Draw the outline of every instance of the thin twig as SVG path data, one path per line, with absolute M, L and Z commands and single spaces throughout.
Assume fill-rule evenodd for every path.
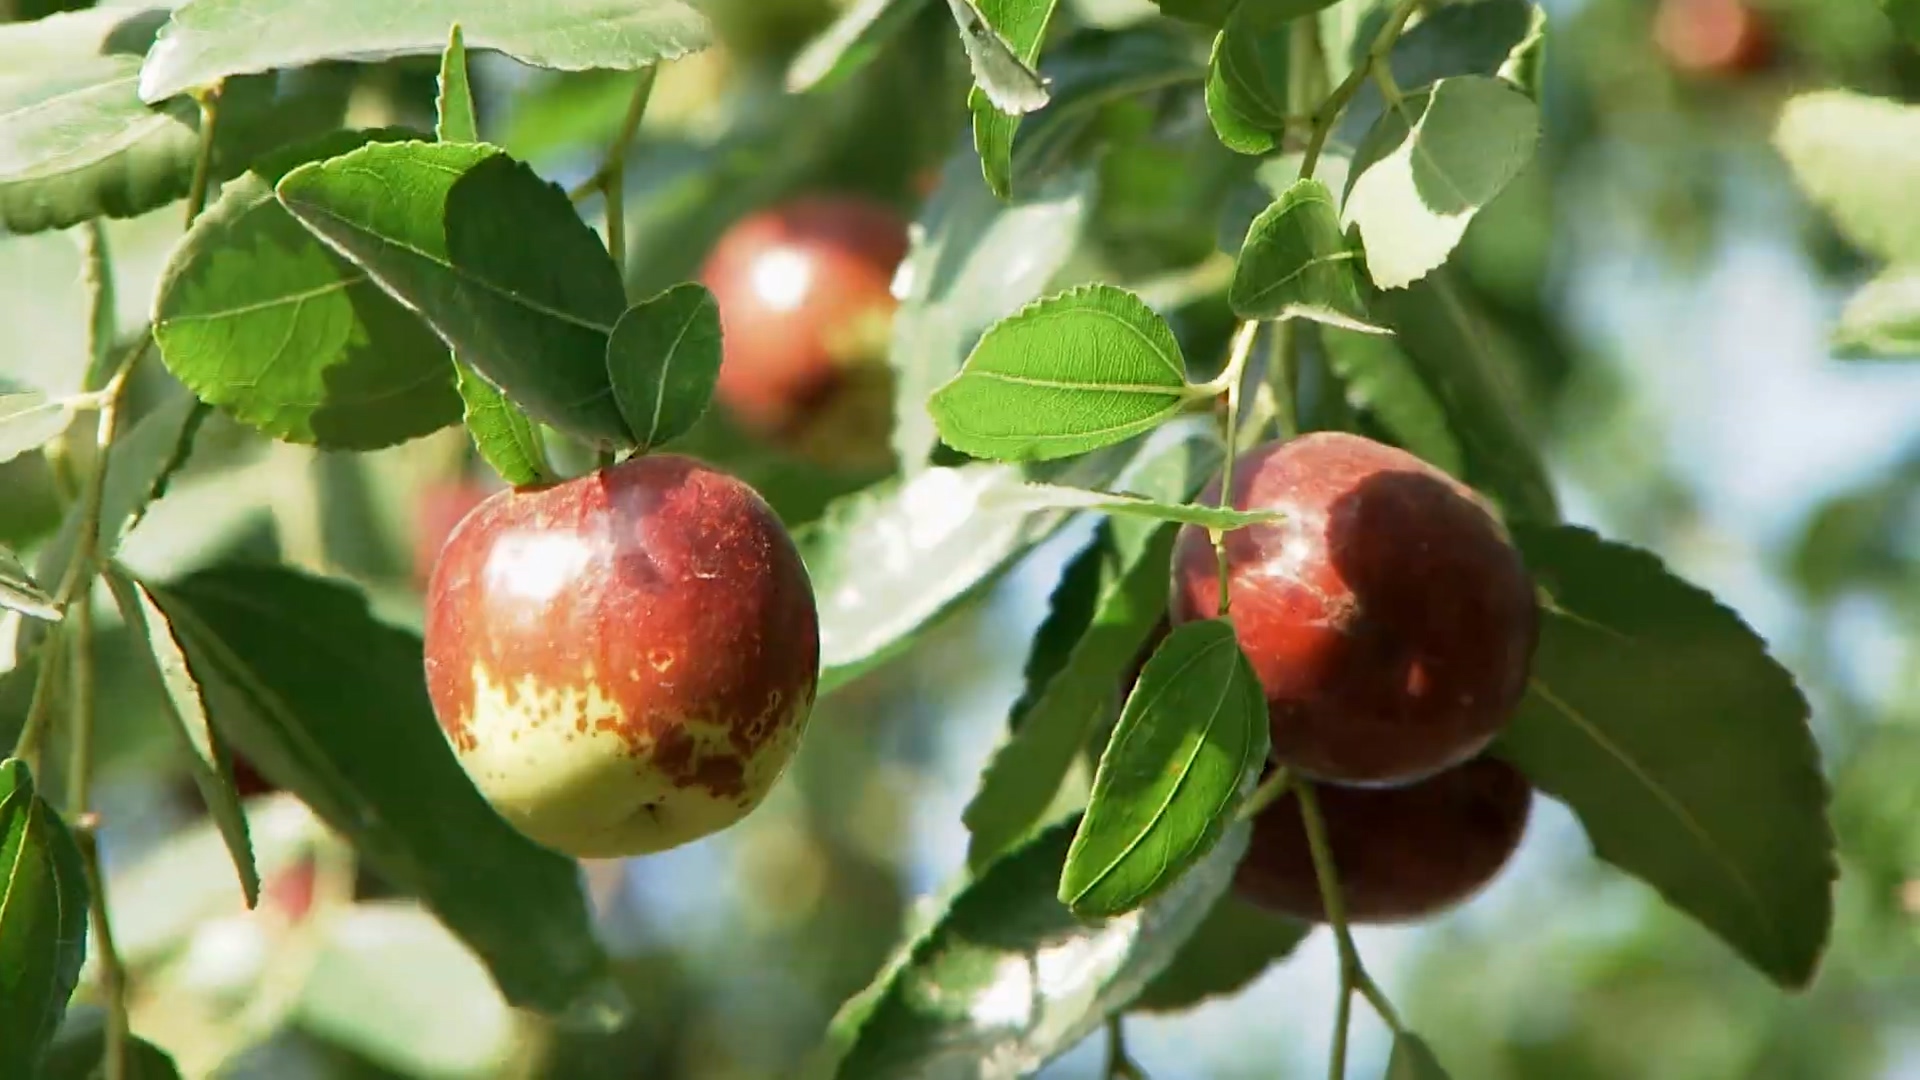
M 1148 1080 L 1144 1071 L 1126 1052 L 1122 1016 L 1116 1013 L 1107 1020 L 1107 1051 L 1106 1080 Z
M 101 988 L 106 1001 L 106 1036 L 104 1052 L 104 1080 L 127 1080 L 130 1026 L 127 1007 L 126 972 L 114 942 L 106 894 L 106 880 L 98 854 L 97 823 L 92 814 L 82 814 L 76 836 L 91 890 L 90 923 L 98 949 Z
M 208 198 L 212 178 L 215 137 L 219 112 L 218 107 L 223 85 L 216 83 L 213 87 L 195 95 L 200 117 L 198 153 L 188 195 L 185 216 L 186 225 L 190 227 L 204 209 Z
M 1223 432 L 1224 458 L 1221 485 L 1221 507 L 1231 509 L 1233 501 L 1233 471 L 1242 377 L 1260 325 L 1256 319 L 1242 323 L 1233 340 L 1228 361 L 1217 383 L 1223 384 L 1226 397 L 1226 413 Z M 1218 570 L 1218 616 L 1224 618 L 1230 613 L 1229 562 L 1223 530 L 1210 530 L 1210 537 L 1215 548 Z
M 1305 151 L 1300 174 L 1301 179 L 1311 178 L 1328 138 L 1340 115 L 1371 74 L 1375 66 L 1384 64 L 1407 22 L 1419 7 L 1419 0 L 1400 0 L 1367 52 L 1314 112 L 1312 133 Z
M 1344 1080 L 1349 1039 L 1353 990 L 1343 978 L 1338 990 L 1334 1032 L 1328 1071 L 1329 1080 Z
M 1274 397 L 1274 420 L 1279 438 L 1288 441 L 1300 434 L 1297 395 L 1297 358 L 1304 341 L 1304 331 L 1291 320 L 1278 325 L 1271 336 L 1266 381 Z

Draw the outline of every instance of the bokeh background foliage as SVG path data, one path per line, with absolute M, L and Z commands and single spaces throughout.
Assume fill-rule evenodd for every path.
M 30 608 L 73 556 L 68 461 L 44 449 L 150 325 L 166 362 L 137 367 L 105 478 L 103 539 L 120 561 L 95 600 L 96 807 L 142 1068 L 239 1077 L 779 1077 L 837 1063 L 843 1075 L 999 1075 L 1106 1076 L 1101 1020 L 1125 1012 L 1131 1056 L 1155 1078 L 1319 1075 L 1335 977 L 1327 935 L 1216 901 L 1245 836 L 1235 830 L 1148 908 L 1089 927 L 1054 900 L 1091 760 L 1070 742 L 1057 794 L 1013 767 L 1069 706 L 1115 719 L 1107 686 L 1047 704 L 1070 645 L 1164 550 L 1165 534 L 997 501 L 1029 477 L 1187 499 L 1217 462 L 1196 434 L 1023 467 L 953 461 L 941 404 L 925 408 L 992 324 L 1046 293 L 1123 306 L 1090 282 L 1125 285 L 1163 317 L 1195 383 L 1215 375 L 1237 318 L 1291 316 L 1303 335 L 1300 418 L 1405 444 L 1495 499 L 1554 599 L 1533 696 L 1500 749 L 1547 791 L 1522 854 L 1493 890 L 1428 927 L 1361 932 L 1369 963 L 1454 1077 L 1899 1077 L 1920 1069 L 1920 388 L 1919 181 L 1920 21 L 1897 0 L 1478 0 L 1425 4 L 1388 60 L 1401 87 L 1439 83 L 1397 129 L 1376 85 L 1363 82 L 1303 191 L 1289 19 L 1314 20 L 1329 84 L 1355 69 L 1393 4 L 1186 0 L 979 4 L 1052 97 L 1016 124 L 993 101 L 1032 92 L 1017 64 L 961 51 L 950 6 L 926 0 L 523 0 L 493 4 L 194 0 L 181 4 L 0 1 L 0 590 Z M 728 225 L 757 209 L 812 191 L 859 193 L 916 220 L 891 336 L 899 476 L 813 465 L 737 431 L 720 410 L 672 419 L 679 443 L 758 484 L 799 536 L 822 595 L 824 695 L 802 755 L 767 805 L 736 830 L 660 857 L 577 868 L 504 829 L 440 750 L 418 681 L 422 510 L 450 480 L 538 470 L 525 424 L 466 375 L 478 368 L 540 419 L 587 440 L 639 440 L 626 402 L 577 407 L 593 372 L 532 371 L 527 356 L 593 355 L 699 310 L 682 283 Z M 1644 806 L 1567 740 L 1566 705 L 1638 720 L 1612 730 L 1686 795 L 1733 778 L 1764 797 L 1691 822 L 1587 809 Z M 413 263 L 324 225 L 345 206 L 426 252 L 472 255 L 567 318 L 475 306 Z M 665 61 L 621 172 L 622 259 L 602 253 L 608 199 L 568 201 L 627 123 L 637 70 Z M 44 849 L 54 879 L 72 863 L 40 806 L 66 806 L 74 781 L 55 768 L 6 788 L 5 842 Z M 1318 208 L 1339 200 L 1359 229 L 1376 290 L 1339 277 L 1274 291 L 1260 273 L 1345 241 Z M 104 1036 L 93 950 L 49 1075 L 87 1076 Z M 0 729 L 7 746 L 33 706 L 36 624 L 9 617 Z M 304 794 L 224 797 L 228 745 Z M 1075 974 L 1000 1016 L 1030 962 Z M 181 225 L 203 143 L 213 198 L 190 229 Z M 483 465 L 455 422 L 493 408 Z M 1388 1067 L 1385 1032 L 1363 1025 L 1359 1067 Z M 212 140 L 191 90 L 224 78 Z M 1394 198 L 1445 177 L 1445 212 Z M 1138 640 L 1120 632 L 1091 664 L 1117 670 Z M 441 302 L 400 305 L 367 272 Z M 1025 801 L 975 799 L 983 772 Z M 513 218 L 432 213 L 457 198 Z M 427 159 L 466 175 L 438 191 Z

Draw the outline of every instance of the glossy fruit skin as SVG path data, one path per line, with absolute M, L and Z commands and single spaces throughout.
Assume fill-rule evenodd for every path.
M 891 292 L 891 280 L 909 245 L 906 220 L 882 204 L 847 196 L 804 197 L 745 217 L 723 234 L 701 269 L 700 279 L 714 294 L 722 322 L 724 355 L 715 393 L 734 419 L 753 433 L 802 456 L 835 466 L 866 467 L 890 461 L 892 382 L 885 356 L 896 302 Z
M 1482 757 L 1412 785 L 1398 788 L 1356 788 L 1322 784 L 1315 787 L 1347 918 L 1359 923 L 1398 923 L 1427 918 L 1466 901 L 1496 878 L 1521 843 L 1530 817 L 1533 791 L 1520 771 L 1497 759 Z M 1317 922 L 1327 921 L 1297 798 L 1289 791 L 1255 817 L 1249 851 L 1237 870 L 1234 889 L 1242 898 L 1280 914 Z
M 536 841 L 578 858 L 615 858 L 664 850 L 727 828 L 752 810 L 781 775 L 797 747 L 817 694 L 819 625 L 807 569 L 782 523 L 751 486 L 691 458 L 661 454 L 640 456 L 549 488 L 498 492 L 462 521 L 442 551 L 428 588 L 425 633 L 425 680 L 439 721 L 464 768 L 506 819 Z
M 1465 761 L 1482 751 L 1508 721 L 1526 687 L 1538 630 L 1537 600 L 1530 575 L 1499 524 L 1473 491 L 1405 451 L 1344 432 L 1319 432 L 1254 448 L 1235 462 L 1233 506 L 1281 511 L 1284 520 L 1228 532 L 1231 622 L 1267 696 L 1274 760 L 1313 778 L 1360 785 L 1408 784 Z M 1170 612 L 1173 625 L 1216 615 L 1218 598 L 1217 558 L 1205 530 L 1188 526 L 1175 544 Z M 1201 499 L 1218 502 L 1218 479 Z

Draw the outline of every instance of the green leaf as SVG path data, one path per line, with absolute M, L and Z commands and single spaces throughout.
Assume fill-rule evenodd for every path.
M 1430 89 L 1407 96 L 1400 110 L 1385 114 L 1357 148 L 1344 206 L 1345 220 L 1359 227 L 1373 281 L 1383 289 L 1402 288 L 1442 265 L 1463 237 L 1474 215 L 1504 189 L 1531 158 L 1540 134 L 1538 108 L 1521 90 L 1502 80 L 1475 75 L 1441 80 Z
M 0 228 L 1 232 L 28 233 L 72 225 L 96 216 L 132 217 L 186 195 L 198 153 L 200 117 L 197 105 L 184 97 L 149 106 L 135 93 L 142 55 L 168 17 L 164 6 L 142 11 L 121 7 L 57 14 L 36 22 L 0 25 Z M 311 89 L 277 100 L 273 77 L 236 80 L 223 88 L 212 180 L 233 175 L 253 152 L 333 125 L 341 99 L 324 78 Z
M 1023 16 L 1036 7 L 1051 8 L 1058 0 L 947 0 L 959 32 L 977 87 L 994 107 L 1013 116 L 1035 111 L 1048 102 L 1048 91 L 1043 79 L 1032 67 L 1027 47 L 1012 38 L 1015 16 Z
M 438 728 L 421 676 L 420 639 L 373 619 L 360 595 L 337 584 L 276 567 L 231 566 L 202 571 L 154 592 L 202 688 L 209 716 L 224 736 L 266 776 L 295 794 L 349 840 L 374 869 L 400 889 L 416 894 L 481 956 L 509 1001 L 546 1012 L 583 1014 L 610 1005 L 606 957 L 596 939 L 575 862 L 534 844 L 505 823 L 472 786 Z
M 1879 5 L 1908 44 L 1920 44 L 1920 0 L 1879 0 Z
M 991 497 L 990 506 L 1014 506 L 1032 509 L 1041 508 L 1087 510 L 1128 516 L 1153 521 L 1194 525 L 1203 528 L 1228 531 L 1278 520 L 1283 515 L 1274 511 L 1244 511 L 1223 507 L 1167 502 L 1128 493 L 1096 491 L 1059 485 L 1032 483 Z
M 1035 111 L 1046 101 L 1024 107 L 1002 106 L 993 88 L 978 81 L 969 96 L 975 145 L 988 186 L 1001 200 L 1012 197 L 1012 149 L 1023 113 Z M 1037 60 L 1058 0 L 979 0 L 979 11 L 1002 36 L 1029 71 Z
M 896 280 L 905 284 L 892 327 L 889 358 L 894 371 L 895 424 L 891 442 L 906 473 L 913 474 L 924 468 L 940 437 L 927 406 L 928 398 L 961 368 L 967 352 L 983 330 L 1041 295 L 1075 250 L 1092 209 L 1094 173 L 1083 169 L 1051 179 L 1040 189 L 1009 204 L 1001 201 L 987 188 L 977 165 L 964 152 L 948 161 L 938 191 L 922 213 Z
M 297 0 L 190 0 L 177 9 L 138 73 L 140 98 L 151 103 L 238 74 L 297 67 L 329 59 L 367 60 L 441 52 L 452 24 L 460 21 L 469 47 L 497 50 L 533 66 L 573 71 L 606 68 L 631 71 L 703 48 L 711 41 L 711 28 L 695 7 L 680 0 L 543 0 L 538 4 L 474 4 L 451 0 L 415 0 L 397 4 L 379 0 L 355 0 L 317 5 Z
M 1134 294 L 1100 283 L 1075 288 L 1035 302 L 986 331 L 957 375 L 927 403 L 944 442 L 965 453 L 1009 461 L 1044 460 L 1076 455 L 1144 433 L 1177 415 L 1206 391 L 1187 385 L 1184 358 L 1168 324 Z
M 1331 193 L 1319 179 L 1305 179 L 1298 181 L 1253 221 L 1242 247 L 1227 298 L 1237 315 L 1245 319 L 1305 318 L 1350 330 L 1378 333 L 1390 332 L 1371 321 L 1358 270 L 1359 252 L 1348 246 Z
M 903 482 L 888 482 L 838 501 L 817 521 L 796 534 L 814 585 L 819 608 L 823 689 L 884 654 L 1057 526 L 1065 515 L 1055 514 L 1032 520 L 1025 510 L 986 511 L 981 501 L 992 492 L 1015 488 L 1025 481 L 1019 469 L 983 462 L 958 467 L 929 469 Z
M 1289 956 L 1313 929 L 1310 924 L 1271 913 L 1229 892 L 1221 897 L 1198 929 L 1182 947 L 1171 964 L 1132 1003 L 1131 1009 L 1152 1012 L 1170 1012 L 1188 1009 L 1208 999 L 1237 993 L 1258 978 L 1270 965 Z
M 1571 527 L 1520 526 L 1514 533 L 1531 569 L 1554 598 L 1544 617 L 1530 692 L 1495 749 L 1578 815 L 1600 857 L 1655 887 L 1666 900 L 1730 944 L 1752 965 L 1786 987 L 1804 987 L 1812 977 L 1830 932 L 1836 863 L 1825 782 L 1808 724 L 1809 708 L 1789 673 L 1770 657 L 1763 642 L 1713 596 L 1671 574 L 1654 556 Z
M 838 18 L 804 47 L 788 65 L 784 82 L 788 93 L 798 94 L 834 85 L 863 67 L 923 10 L 928 0 L 855 0 L 845 6 Z
M 1330 368 L 1340 377 L 1349 406 L 1368 411 L 1393 442 L 1459 479 L 1466 476 L 1465 455 L 1446 407 L 1396 338 L 1370 333 L 1360 333 L 1328 327 L 1321 332 L 1323 351 Z
M 103 486 L 97 548 L 102 557 L 112 557 L 129 530 L 141 519 L 150 503 L 161 495 L 174 472 L 185 462 L 207 408 L 190 394 L 178 388 L 115 440 L 109 455 Z M 71 507 L 59 530 L 38 555 L 34 568 L 36 578 L 43 581 L 62 581 L 75 550 L 82 521 L 82 507 Z
M 722 333 L 717 305 L 711 293 L 702 284 L 684 283 L 632 307 L 619 320 L 610 338 L 607 361 L 616 401 L 643 453 L 685 433 L 706 410 L 712 395 L 721 363 Z
M 522 410 L 470 368 L 455 361 L 456 385 L 464 404 L 463 421 L 476 448 L 484 460 L 508 483 L 515 486 L 529 486 L 549 482 L 552 477 L 538 429 Z
M 1913 211 L 1911 194 L 1920 182 L 1920 160 L 1908 154 L 1889 154 L 1889 148 L 1913 146 L 1920 137 L 1920 107 L 1846 90 L 1830 89 L 1804 92 L 1789 98 L 1782 107 L 1772 137 L 1802 191 L 1829 216 L 1848 241 L 1862 250 L 1890 262 L 1920 262 L 1920 214 Z
M 37 1065 L 56 1033 L 77 982 L 86 951 L 89 890 L 78 847 L 59 815 L 37 794 L 27 764 L 11 757 L 0 762 L 0 1076 L 35 1076 Z
M 66 399 L 49 399 L 47 395 L 37 390 L 20 393 L 0 394 L 0 464 L 36 449 L 60 436 L 70 424 L 74 415 L 73 403 Z
M 1055 608 L 1034 643 L 1027 670 L 1028 688 L 1010 714 L 1010 733 L 990 757 L 978 789 L 961 816 L 970 833 L 968 864 L 978 870 L 1041 822 L 1093 726 L 1124 690 L 1119 680 L 1166 609 L 1169 561 L 1176 531 L 1151 520 L 1111 520 L 1103 524 L 1093 544 L 1069 572 L 1091 578 L 1083 586 L 1091 606 L 1069 618 L 1057 593 Z M 1121 484 L 1145 496 L 1167 501 L 1191 498 L 1218 466 L 1221 454 L 1212 440 L 1187 439 L 1143 458 Z M 1048 660 L 1039 664 L 1044 646 Z
M 1531 0 L 1475 0 L 1471 3 L 1447 4 L 1431 9 L 1397 40 L 1388 60 L 1397 87 L 1423 88 L 1442 79 L 1467 75 L 1493 76 L 1502 71 L 1534 31 L 1537 5 Z M 1379 122 L 1387 107 L 1376 80 L 1365 81 L 1335 126 L 1331 142 L 1337 145 L 1355 146 Z M 1362 53 L 1371 45 L 1378 23 L 1369 23 L 1352 48 Z M 1346 65 L 1336 65 L 1341 69 L 1336 77 L 1345 77 Z M 1343 5 L 1328 11 L 1330 15 L 1345 9 Z
M 1154 21 L 1120 32 L 1080 32 L 1071 35 L 1048 51 L 1041 69 L 1051 84 L 1051 99 L 1046 107 L 1022 119 L 1014 144 L 1011 171 L 1014 188 L 1019 193 L 1046 182 L 1067 168 L 1088 165 L 1085 135 L 1114 102 L 1205 80 L 1205 57 L 1196 53 L 1189 38 L 1167 23 Z
M 1864 285 L 1850 297 L 1840 315 L 1833 337 L 1834 348 L 1842 353 L 1870 357 L 1911 359 L 1920 356 L 1920 273 L 1908 268 L 1894 268 Z
M 1426 1043 L 1411 1032 L 1400 1032 L 1395 1035 L 1386 1074 L 1386 1080 L 1448 1080 L 1448 1075 Z
M 280 201 L 317 234 L 367 270 L 375 282 L 420 314 L 458 354 L 535 418 L 601 446 L 630 446 L 631 438 L 612 395 L 605 364 L 608 336 L 626 304 L 618 271 L 594 232 L 578 217 L 564 191 L 490 145 L 406 143 L 373 143 L 343 156 L 301 166 L 278 181 Z
M 229 852 L 247 907 L 252 908 L 259 900 L 260 878 L 253 854 L 246 817 L 234 784 L 231 754 L 223 738 L 210 725 L 198 681 L 185 656 L 171 624 L 141 583 L 112 568 L 104 575 L 129 630 L 147 645 L 141 658 L 146 674 L 158 682 L 174 731 L 180 736 L 191 776 Z
M 1395 341 L 1442 403 L 1466 456 L 1465 480 L 1493 496 L 1508 515 L 1544 522 L 1558 521 L 1559 511 L 1553 485 L 1523 416 L 1524 403 L 1511 361 L 1495 353 L 1486 316 L 1464 298 L 1445 267 L 1409 289 L 1380 294 L 1375 307 L 1396 330 Z
M 935 923 L 903 948 L 868 989 L 844 1006 L 828 1032 L 833 1076 L 867 1080 L 935 1076 L 1026 1076 L 1073 1046 L 1133 999 L 1160 972 L 1225 891 L 1248 841 L 1245 827 L 1232 829 L 1213 852 L 1159 899 L 1139 911 L 1089 924 L 1078 919 L 1052 895 L 1075 823 L 1070 821 L 1048 830 L 966 881 Z
M 1267 712 L 1261 687 L 1226 620 L 1202 620 L 1176 627 L 1145 665 L 1098 766 L 1088 809 L 1075 837 L 1059 882 L 1059 898 L 1082 917 L 1109 917 L 1131 911 L 1174 884 L 1218 842 L 1237 806 L 1257 781 L 1269 753 Z
M 1272 0 L 1268 2 L 1238 4 L 1227 17 L 1214 42 L 1206 80 L 1205 101 L 1208 115 L 1222 144 L 1242 154 L 1264 155 L 1276 149 L 1287 128 L 1291 42 L 1290 22 L 1326 5 L 1315 0 Z
M 405 131 L 340 132 L 267 158 L 227 186 L 175 248 L 160 279 L 153 317 L 155 339 L 168 369 L 204 401 L 279 440 L 334 449 L 366 450 L 391 446 L 441 429 L 457 421 L 461 407 L 445 346 L 420 318 L 377 286 L 364 270 L 326 245 L 275 201 L 274 186 L 288 171 L 369 143 L 405 139 Z
M 553 478 L 537 428 L 513 402 L 456 356 L 453 360 L 455 385 L 462 402 L 462 418 L 477 451 L 504 480 L 517 487 L 544 483 Z M 479 137 L 470 87 L 463 32 L 457 22 L 450 32 L 438 80 L 436 139 L 442 142 L 477 142 Z
M 55 603 L 55 598 L 42 589 L 12 550 L 0 545 L 0 606 L 41 620 L 58 621 L 62 614 Z
M 438 80 L 435 137 L 440 142 L 479 142 L 478 129 L 469 81 L 468 64 L 461 25 L 457 21 L 451 27 L 443 54 Z
M 104 1080 L 107 1039 L 106 1011 L 97 1005 L 85 1005 L 70 1010 L 42 1063 L 42 1072 L 36 1075 L 36 1080 Z M 129 1032 L 125 1080 L 178 1080 L 180 1074 L 171 1057 L 147 1041 Z

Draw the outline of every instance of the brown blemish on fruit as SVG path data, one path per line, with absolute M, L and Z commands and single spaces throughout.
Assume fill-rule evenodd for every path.
M 664 674 L 672 668 L 675 662 L 674 654 L 670 650 L 656 648 L 647 651 L 647 661 L 654 671 Z

